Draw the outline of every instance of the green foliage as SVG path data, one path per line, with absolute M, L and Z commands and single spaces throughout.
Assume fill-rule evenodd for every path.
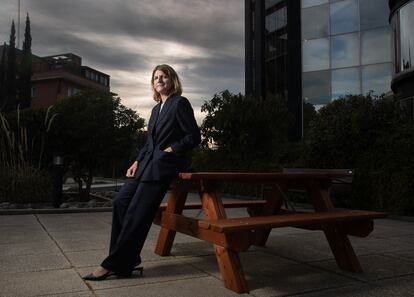
M 53 117 L 51 117 L 49 111 L 41 110 L 27 110 L 21 112 L 19 108 L 15 111 L 6 115 L 0 114 L 0 201 L 19 202 L 36 202 L 50 200 L 50 183 L 48 174 L 45 169 L 44 157 L 47 138 L 47 135 L 53 122 Z
M 119 98 L 115 98 L 109 94 L 86 90 L 58 102 L 55 106 L 54 111 L 57 116 L 57 123 L 54 129 L 54 153 L 62 153 L 66 162 L 79 186 L 80 199 L 88 198 L 93 175 L 95 175 L 104 168 L 111 168 L 117 163 L 125 163 L 136 151 L 134 139 L 139 130 L 143 128 L 144 122 L 134 111 L 122 105 Z M 83 190 L 83 183 L 87 185 Z
M 303 167 L 320 168 L 355 168 L 350 206 L 354 208 L 379 209 L 402 214 L 414 213 L 414 158 L 412 154 L 414 150 L 414 125 L 403 120 L 398 103 L 392 98 L 376 98 L 369 96 L 350 96 L 336 100 L 322 108 L 311 123 L 305 141 Z
M 204 149 L 197 154 L 194 159 L 196 166 L 209 170 L 253 170 L 274 169 L 284 157 L 287 140 L 288 127 L 292 120 L 285 103 L 281 98 L 269 96 L 267 100 L 261 100 L 233 94 L 228 91 L 224 91 L 203 104 L 202 111 L 207 113 L 201 128 L 203 138 L 202 145 Z

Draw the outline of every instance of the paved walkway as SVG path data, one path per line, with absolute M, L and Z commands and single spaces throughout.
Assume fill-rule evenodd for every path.
M 21 296 L 53 296 L 66 297 L 113 296 L 178 297 L 241 296 L 223 287 L 211 244 L 183 235 L 177 235 L 171 257 L 159 257 L 153 253 L 159 228 L 154 225 L 142 253 L 144 270 L 144 277 L 136 276 L 130 279 L 114 279 L 101 282 L 85 282 L 80 278 L 96 267 L 107 253 L 111 219 L 111 213 L 69 213 L 65 214 L 0 215 L 0 296 L 14 297 Z M 338 269 L 322 232 L 288 228 L 276 229 L 272 231 L 266 248 L 253 248 L 247 252 L 241 254 L 241 259 L 251 292 L 242 296 L 390 296 L 414 296 L 414 222 L 406 222 L 386 219 L 376 221 L 375 230 L 368 238 L 352 238 L 352 242 L 364 269 L 364 273 L 348 273 Z M 232 210 L 232 215 L 243 215 L 243 210 Z

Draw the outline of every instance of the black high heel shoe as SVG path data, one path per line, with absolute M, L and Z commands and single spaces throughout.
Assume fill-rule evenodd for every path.
M 132 270 L 134 271 L 138 271 L 139 275 L 142 276 L 143 276 L 143 267 L 136 267 Z
M 104 274 L 100 276 L 96 276 L 92 273 L 89 274 L 81 278 L 84 280 L 93 281 L 100 281 L 104 280 L 113 275 L 117 275 L 114 272 L 110 271 L 109 271 Z

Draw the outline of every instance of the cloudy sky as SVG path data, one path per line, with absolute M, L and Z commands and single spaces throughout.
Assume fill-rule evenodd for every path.
M 82 57 L 82 64 L 111 75 L 111 90 L 121 97 L 124 104 L 134 109 L 147 120 L 154 102 L 151 96 L 150 84 L 151 72 L 156 64 L 168 63 L 176 69 L 182 80 L 185 95 L 192 102 L 198 122 L 203 118 L 200 108 L 204 101 L 211 99 L 213 95 L 226 89 L 238 93 L 244 93 L 244 0 L 58 0 L 21 0 L 21 46 L 24 33 L 24 23 L 26 11 L 30 16 L 33 42 L 32 51 L 35 55 L 46 56 L 71 52 Z M 0 43 L 9 42 L 11 19 L 17 20 L 17 0 L 0 0 Z

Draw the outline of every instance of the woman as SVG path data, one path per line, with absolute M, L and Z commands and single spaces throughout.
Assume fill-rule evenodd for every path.
M 188 100 L 182 96 L 182 87 L 178 76 L 174 69 L 167 65 L 159 65 L 154 68 L 151 81 L 154 99 L 159 103 L 153 108 L 149 122 L 147 141 L 136 160 L 127 171 L 126 176 L 130 178 L 121 189 L 113 203 L 113 216 L 110 247 L 109 254 L 97 269 L 82 279 L 93 281 L 103 280 L 112 275 L 120 277 L 129 277 L 134 269 L 142 272 L 142 268 L 136 268 L 141 262 L 140 253 L 159 206 L 168 189 L 171 182 L 177 176 L 180 171 L 185 171 L 188 167 L 185 154 L 200 143 L 200 132 L 194 117 L 193 110 Z

